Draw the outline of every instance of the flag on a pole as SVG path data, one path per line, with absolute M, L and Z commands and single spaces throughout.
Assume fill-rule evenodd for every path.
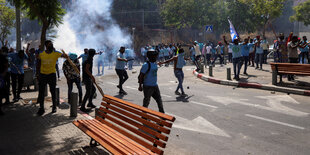
M 232 23 L 228 18 L 228 21 L 230 25 L 230 33 L 232 41 L 234 41 L 235 38 L 236 40 L 237 36 L 239 39 L 239 36 Z

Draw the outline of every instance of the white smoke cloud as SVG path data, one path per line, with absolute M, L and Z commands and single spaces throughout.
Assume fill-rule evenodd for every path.
M 57 37 L 54 42 L 54 46 L 58 49 L 63 49 L 68 52 L 73 52 L 79 54 L 83 53 L 83 48 L 106 49 L 117 49 L 121 46 L 131 47 L 131 37 L 127 31 L 121 29 L 119 25 L 112 19 L 110 10 L 112 2 L 112 0 L 76 0 L 72 2 L 71 8 L 67 10 L 67 14 L 65 15 L 63 24 L 58 27 Z

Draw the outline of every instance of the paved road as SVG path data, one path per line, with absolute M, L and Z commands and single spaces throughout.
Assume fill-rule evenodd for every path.
M 186 98 L 182 98 L 173 94 L 177 84 L 171 67 L 161 67 L 158 72 L 159 84 L 166 113 L 173 115 L 177 118 L 172 130 L 165 153 L 170 154 L 272 154 L 310 154 L 310 123 L 309 119 L 310 107 L 309 97 L 290 95 L 279 93 L 274 94 L 268 91 L 251 89 L 237 88 L 212 84 L 204 82 L 194 77 L 190 66 L 185 68 L 185 80 L 184 85 L 186 93 L 190 96 Z M 107 94 L 119 97 L 142 106 L 143 94 L 137 90 L 138 85 L 137 80 L 138 73 L 133 74 L 129 73 L 129 80 L 125 83 L 124 87 L 128 94 L 127 96 L 119 96 L 116 87 L 118 80 L 117 76 L 111 70 L 102 77 L 97 77 L 99 83 Z M 157 110 L 157 106 L 154 100 L 152 100 L 149 108 Z M 100 101 L 100 97 L 95 102 L 99 107 Z

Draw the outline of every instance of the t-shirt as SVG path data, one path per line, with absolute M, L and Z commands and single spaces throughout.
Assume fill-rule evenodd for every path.
M 166 48 L 164 48 L 164 55 L 165 57 L 169 56 L 169 50 Z
M 229 44 L 228 49 L 228 53 L 232 53 L 232 48 Z
M 253 48 L 254 44 L 250 43 L 247 44 L 243 45 L 245 44 L 240 45 L 242 46 L 241 51 L 242 56 L 249 56 L 250 50 L 252 46 Z
M 49 74 L 56 73 L 56 63 L 58 59 L 58 58 L 62 56 L 62 53 L 57 51 L 54 51 L 48 54 L 48 53 L 45 52 L 47 51 L 43 51 L 43 52 L 39 54 L 39 59 L 41 60 L 41 64 L 40 73 L 43 74 Z
M 256 53 L 259 54 L 263 54 L 263 47 L 261 46 L 257 46 L 255 47 L 256 49 Z
M 80 56 L 82 59 L 82 63 L 84 63 L 88 57 L 88 54 L 83 53 L 83 54 L 80 55 Z
M 85 70 L 86 70 L 86 65 L 89 64 L 90 65 L 89 69 L 90 73 L 92 73 L 93 63 L 93 58 L 87 58 L 87 61 L 86 59 L 82 66 L 83 73 L 82 74 L 83 80 L 90 80 L 91 79 L 89 75 L 87 74 Z
M 261 45 L 263 49 L 264 50 L 268 50 L 268 41 L 267 40 L 263 40 L 261 41 Z
M 303 48 L 299 47 L 301 48 L 299 48 L 300 52 L 308 52 L 309 50 L 309 45 L 307 45 Z M 302 40 L 301 45 L 304 45 L 305 41 L 303 41 Z M 307 41 L 306 42 L 307 44 Z
M 242 44 L 234 45 L 236 44 L 230 43 L 230 45 L 232 49 L 233 53 L 232 51 L 232 58 L 238 58 L 242 56 L 241 52 L 241 48 Z
M 195 52 L 197 56 L 201 55 L 201 51 L 199 45 L 198 44 L 194 46 Z
M 125 68 L 126 62 L 124 61 L 119 61 L 118 58 L 120 58 L 125 59 L 125 55 L 119 52 L 118 51 L 116 58 L 116 65 L 115 69 L 125 70 Z
M 216 50 L 216 54 L 223 54 L 224 50 L 223 52 L 224 49 L 224 46 L 223 45 L 219 46 L 221 45 L 217 45 L 215 48 Z
M 291 58 L 298 58 L 298 53 L 297 48 L 292 48 L 292 46 L 296 46 L 296 43 L 295 45 L 292 41 L 290 42 L 289 42 L 287 46 L 288 50 L 288 57 Z
M 212 46 L 207 46 L 206 49 L 206 54 L 211 54 Z
M 158 69 L 157 64 L 155 61 L 154 63 L 150 62 L 151 68 L 150 66 L 150 70 L 145 76 L 144 83 L 142 83 L 146 86 L 157 86 L 157 73 Z M 147 62 L 143 64 L 140 72 L 144 74 L 147 72 L 148 68 L 149 67 Z
M 8 56 L 11 60 L 10 62 L 12 63 L 11 68 L 11 73 L 16 74 L 24 74 L 24 60 L 27 60 L 28 58 L 28 57 L 25 53 L 24 56 L 25 57 L 21 58 L 18 56 L 18 53 L 9 53 Z

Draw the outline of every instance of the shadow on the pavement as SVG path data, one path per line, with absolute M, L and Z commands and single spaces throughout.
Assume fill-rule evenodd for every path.
M 82 147 L 81 149 L 69 151 L 68 154 L 71 155 L 86 155 L 84 154 L 93 155 L 108 155 L 110 154 L 106 151 L 100 148 L 96 147 L 84 146 L 86 147 Z
M 0 145 L 0 154 L 44 154 L 55 153 L 56 149 L 51 149 L 56 145 L 61 147 L 65 151 L 70 150 L 73 144 L 80 142 L 80 139 L 76 139 L 75 141 L 62 141 L 67 137 L 71 138 L 71 136 L 75 133 L 71 131 L 74 130 L 73 125 L 71 128 L 71 124 L 74 119 L 70 117 L 65 113 L 58 112 L 54 114 L 51 113 L 52 107 L 51 109 L 49 105 L 52 103 L 45 103 L 45 107 L 46 111 L 45 115 L 41 116 L 37 116 L 36 113 L 38 109 L 38 105 L 36 108 L 33 104 L 23 104 L 17 103 L 13 104 L 10 104 L 3 107 L 4 109 L 5 115 L 0 117 L 1 127 L 0 138 L 1 136 Z M 77 135 L 75 138 L 81 138 L 81 135 Z M 65 148 L 62 147 L 63 144 Z

